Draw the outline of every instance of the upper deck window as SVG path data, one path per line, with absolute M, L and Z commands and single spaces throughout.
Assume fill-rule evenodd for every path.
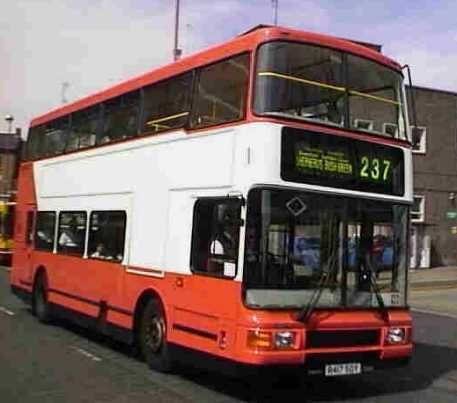
M 339 126 L 344 126 L 345 112 L 344 105 L 345 89 L 343 85 L 343 62 L 341 53 L 325 48 L 285 42 L 272 42 L 262 46 L 259 51 L 257 67 L 255 109 L 257 113 L 266 113 L 281 116 L 289 116 L 319 121 Z
M 198 128 L 240 120 L 244 117 L 247 93 L 249 73 L 249 54 L 243 54 L 206 67 L 199 70 L 197 80 L 196 91 L 194 95 L 193 107 L 190 125 L 193 128 Z
M 348 93 L 350 117 L 350 128 L 358 128 L 357 122 L 367 120 L 374 122 L 370 127 L 362 130 L 390 136 L 392 134 L 383 130 L 383 123 L 387 121 L 397 123 L 398 131 L 396 134 L 398 138 L 406 140 L 406 131 L 401 94 L 401 76 L 394 71 L 369 60 L 351 55 L 347 55 L 348 65 Z
M 263 44 L 258 51 L 255 100 L 254 107 L 256 113 L 316 122 L 402 139 L 406 139 L 406 133 L 402 86 L 402 76 L 393 70 L 375 62 L 332 49 L 304 44 L 277 41 Z M 392 133 L 382 130 L 385 121 L 397 124 L 398 130 Z M 363 126 L 359 123 L 369 121 L 373 124 Z
M 95 145 L 97 134 L 99 132 L 100 116 L 100 105 L 96 105 L 88 108 L 73 114 L 72 113 L 70 130 L 67 136 L 65 151 L 71 151 Z
M 140 98 L 139 91 L 133 91 L 105 102 L 103 105 L 103 126 L 101 132 L 97 139 L 97 144 L 109 142 L 133 136 L 137 134 L 138 130 L 138 122 L 140 102 Z
M 190 97 L 192 85 L 192 74 L 188 73 L 183 75 L 146 87 L 144 91 L 144 113 L 143 132 L 160 132 L 160 131 L 183 127 L 187 121 L 190 110 Z
M 47 156 L 57 155 L 62 153 L 64 151 L 65 147 L 66 136 L 68 132 L 69 126 L 69 121 L 68 117 L 64 117 L 56 120 L 45 125 L 41 134 L 41 145 L 42 153 Z

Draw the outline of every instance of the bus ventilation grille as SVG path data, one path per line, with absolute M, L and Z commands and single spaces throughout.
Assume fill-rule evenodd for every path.
M 350 331 L 344 330 L 346 331 L 311 331 L 307 332 L 307 340 L 306 344 L 307 348 L 321 348 L 344 347 L 352 347 L 361 346 L 378 345 L 379 343 L 380 334 L 379 330 L 370 330 Z

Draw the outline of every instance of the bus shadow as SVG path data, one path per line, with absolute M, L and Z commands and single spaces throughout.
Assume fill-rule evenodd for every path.
M 244 401 L 273 402 L 337 401 L 354 399 L 371 398 L 398 393 L 418 391 L 428 388 L 434 381 L 452 371 L 457 369 L 457 349 L 421 343 L 416 343 L 414 355 L 411 364 L 407 367 L 391 370 L 378 371 L 358 377 L 329 378 L 315 377 L 308 378 L 299 376 L 274 376 L 264 377 L 252 384 L 243 379 L 229 379 L 219 374 L 212 372 L 206 372 L 188 368 L 182 371 L 180 375 L 205 387 Z

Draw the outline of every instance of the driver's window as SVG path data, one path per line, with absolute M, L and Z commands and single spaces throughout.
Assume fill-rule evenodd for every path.
M 240 199 L 230 198 L 203 198 L 196 201 L 194 209 L 194 213 L 191 260 L 191 267 L 193 272 L 198 273 L 204 273 L 216 276 L 232 277 L 236 276 L 238 258 L 241 205 Z

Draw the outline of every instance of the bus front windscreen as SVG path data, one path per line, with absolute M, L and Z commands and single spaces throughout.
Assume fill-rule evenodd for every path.
M 305 44 L 277 41 L 264 44 L 259 48 L 257 60 L 256 87 L 254 109 L 257 114 L 302 120 L 327 124 L 405 140 L 407 140 L 402 79 L 401 74 L 374 61 L 328 48 Z
M 407 232 L 408 206 L 389 202 L 333 196 L 293 190 L 256 188 L 250 191 L 248 198 L 244 271 L 245 301 L 248 306 L 262 308 L 306 308 L 313 302 L 317 308 L 381 308 L 406 306 Z

